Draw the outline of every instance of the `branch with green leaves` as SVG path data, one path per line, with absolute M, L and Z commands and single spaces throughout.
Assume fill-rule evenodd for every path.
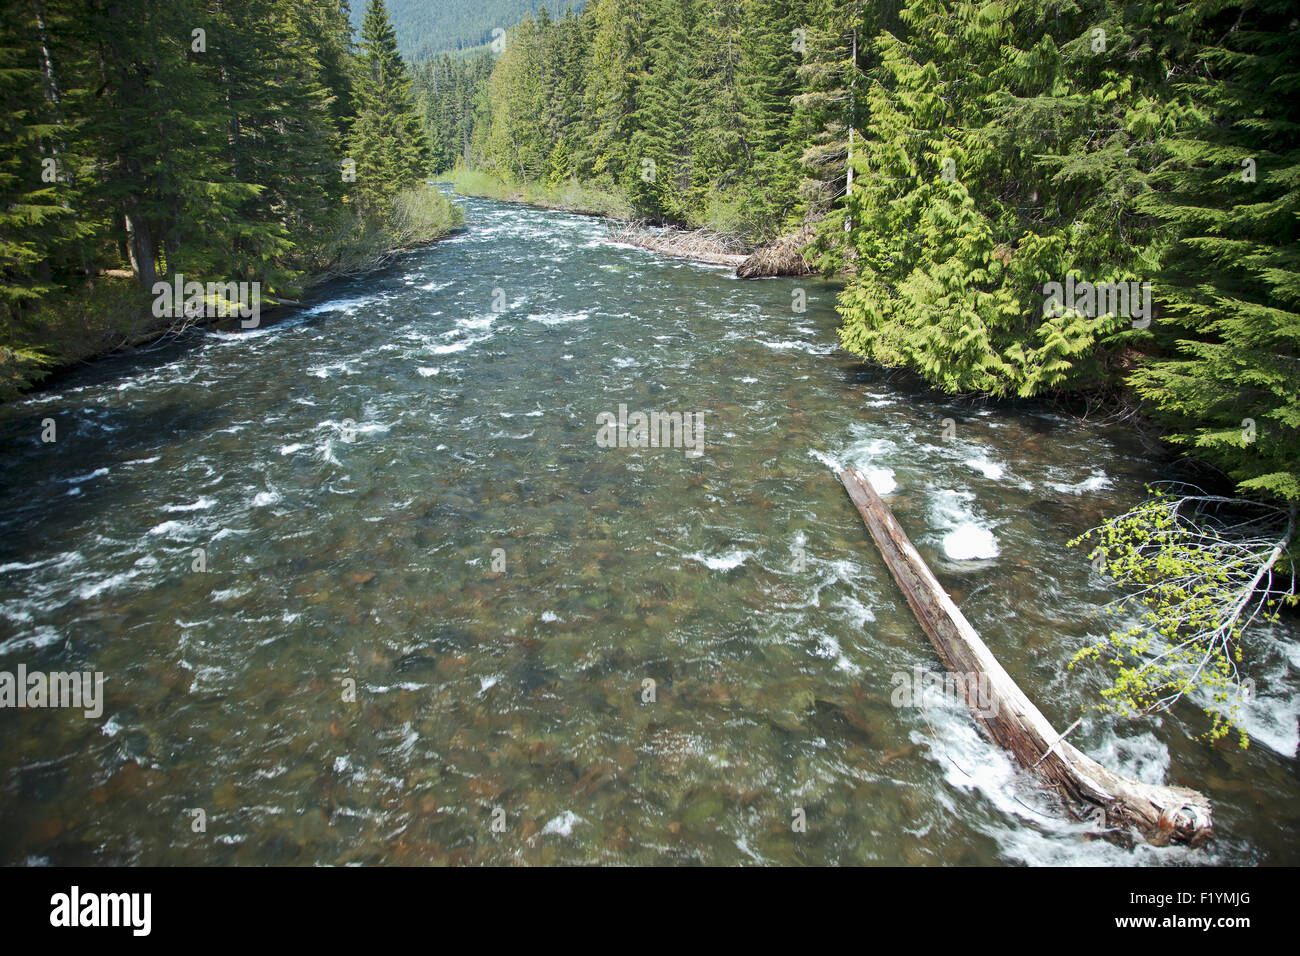
M 1249 743 L 1241 724 L 1240 705 L 1250 694 L 1239 669 L 1244 660 L 1242 637 L 1251 626 L 1276 619 L 1281 603 L 1297 604 L 1297 577 L 1287 549 L 1296 534 L 1297 504 L 1275 505 L 1204 494 L 1191 486 L 1177 485 L 1152 490 L 1154 497 L 1070 542 L 1071 546 L 1092 543 L 1089 555 L 1095 568 L 1131 591 L 1104 608 L 1110 614 L 1137 612 L 1138 622 L 1076 653 L 1069 668 L 1083 661 L 1099 661 L 1115 669 L 1113 684 L 1101 692 L 1104 700 L 1096 709 L 1133 717 L 1168 711 L 1181 699 L 1198 690 L 1209 697 L 1203 709 L 1213 722 L 1207 738 L 1217 741 L 1236 728 L 1243 748 Z

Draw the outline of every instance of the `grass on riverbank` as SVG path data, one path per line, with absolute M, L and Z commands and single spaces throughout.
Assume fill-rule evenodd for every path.
M 459 167 L 443 175 L 443 179 L 451 183 L 458 194 L 511 202 L 519 202 L 576 213 L 601 216 L 617 219 L 630 219 L 634 212 L 633 204 L 616 190 L 572 180 L 554 186 L 532 183 L 520 184 L 509 182 L 482 170 Z
M 422 183 L 398 194 L 394 199 L 388 217 L 380 218 L 350 207 L 341 211 L 332 228 L 320 236 L 300 267 L 307 276 L 301 283 L 304 289 L 337 278 L 358 276 L 384 265 L 399 252 L 430 243 L 464 227 L 464 212 L 438 189 Z
M 0 402 L 29 389 L 53 371 L 153 339 L 186 321 L 153 316 L 152 297 L 127 270 L 110 270 L 47 295 L 20 326 L 0 329 Z M 438 190 L 423 183 L 397 194 L 388 217 L 380 218 L 352 208 L 341 209 L 330 225 L 313 236 L 302 237 L 287 268 L 296 277 L 294 288 L 263 289 L 262 300 L 267 305 L 334 278 L 360 275 L 382 266 L 401 251 L 436 241 L 464 225 L 463 211 Z

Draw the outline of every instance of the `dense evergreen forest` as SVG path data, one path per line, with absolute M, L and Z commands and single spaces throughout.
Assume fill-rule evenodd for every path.
M 230 305 L 206 283 L 259 283 L 262 304 L 295 297 L 312 281 L 366 270 L 400 247 L 443 235 L 457 224 L 459 214 L 440 193 L 424 184 L 432 155 L 411 96 L 410 80 L 382 1 L 370 0 L 357 42 L 353 37 L 347 1 L 302 0 L 22 0 L 0 10 L 0 290 L 0 391 L 20 389 L 47 370 L 184 324 L 191 316 L 161 316 L 149 307 L 155 283 L 182 276 L 205 285 L 204 312 Z
M 641 217 L 688 226 L 706 226 L 762 242 L 809 224 L 817 233 L 808 254 L 848 280 L 840 299 L 845 347 L 877 363 L 906 367 L 945 391 L 1022 397 L 1123 387 L 1186 448 L 1229 474 L 1248 494 L 1287 501 L 1300 500 L 1300 148 L 1300 25 L 1287 2 L 985 2 L 817 0 L 596 0 L 578 12 L 524 18 L 488 73 L 488 58 L 443 58 L 423 66 L 417 86 L 442 170 L 460 163 L 510 183 L 546 188 L 572 183 L 618 195 Z M 1052 282 L 1075 291 L 1075 301 L 1050 303 Z M 1117 290 L 1133 302 L 1124 310 L 1104 298 Z

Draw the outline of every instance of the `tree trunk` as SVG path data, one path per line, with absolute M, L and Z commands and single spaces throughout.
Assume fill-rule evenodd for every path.
M 1012 753 L 1021 765 L 1039 775 L 1064 799 L 1101 808 L 1108 826 L 1134 826 L 1153 845 L 1180 843 L 1201 846 L 1213 836 L 1211 808 L 1207 798 L 1192 789 L 1144 784 L 1108 770 L 1065 742 L 1006 672 L 933 575 L 878 494 L 857 470 L 849 467 L 839 475 L 880 550 L 888 568 L 949 672 L 956 676 L 979 726 L 992 740 Z M 985 700 L 978 697 L 981 687 L 988 689 Z
M 153 285 L 158 279 L 156 268 L 156 243 L 147 221 L 134 210 L 139 206 L 134 197 L 127 197 L 124 218 L 127 235 L 127 248 L 132 268 L 144 289 L 152 294 Z

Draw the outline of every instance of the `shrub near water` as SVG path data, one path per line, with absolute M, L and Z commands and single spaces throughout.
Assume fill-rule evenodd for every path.
M 446 235 L 464 225 L 464 213 L 440 191 L 428 185 L 420 185 L 406 190 L 398 194 L 393 201 L 389 225 L 392 240 L 399 245 L 424 244 Z

